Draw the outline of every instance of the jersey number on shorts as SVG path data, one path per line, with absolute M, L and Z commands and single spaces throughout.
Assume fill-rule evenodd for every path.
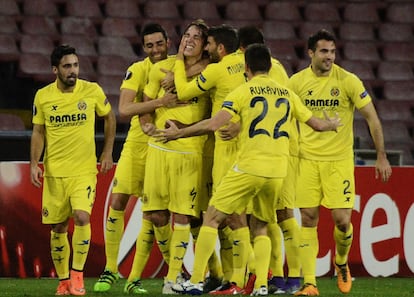
M 259 96 L 252 99 L 250 103 L 250 107 L 254 107 L 260 103 L 263 105 L 263 109 L 261 113 L 251 122 L 249 129 L 249 137 L 252 138 L 257 135 L 262 134 L 270 136 L 270 134 L 267 130 L 260 128 L 255 128 L 266 116 L 268 112 L 269 107 L 268 102 L 264 97 Z M 288 119 L 290 111 L 290 106 L 289 101 L 285 98 L 280 98 L 276 100 L 275 107 L 279 108 L 281 104 L 285 104 L 287 108 L 286 107 L 286 112 L 284 116 L 280 120 L 275 123 L 273 134 L 273 138 L 276 139 L 280 137 L 289 137 L 288 132 L 279 129 Z

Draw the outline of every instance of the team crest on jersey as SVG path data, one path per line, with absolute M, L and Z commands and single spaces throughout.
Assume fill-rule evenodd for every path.
M 141 200 L 143 204 L 148 203 L 148 198 L 144 193 L 141 198 Z
M 132 72 L 128 71 L 126 71 L 124 78 L 124 80 L 129 80 L 132 76 Z
M 87 106 L 86 102 L 85 102 L 82 100 L 81 99 L 78 103 L 78 109 L 81 110 L 86 110 Z
M 42 216 L 44 217 L 48 217 L 49 213 L 47 208 L 45 206 L 42 210 Z
M 338 97 L 340 93 L 339 89 L 335 87 L 336 88 L 332 88 L 330 92 L 331 96 Z

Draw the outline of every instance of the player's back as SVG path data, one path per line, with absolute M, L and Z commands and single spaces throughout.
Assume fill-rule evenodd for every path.
M 285 176 L 287 168 L 287 159 L 289 152 L 289 135 L 291 127 L 290 120 L 294 106 L 291 106 L 290 97 L 293 93 L 276 82 L 267 75 L 258 75 L 245 84 L 239 87 L 228 96 L 223 106 L 235 111 L 241 118 L 242 126 L 240 136 L 240 149 L 238 154 L 237 163 L 238 168 L 242 171 L 256 175 L 274 177 L 281 177 Z

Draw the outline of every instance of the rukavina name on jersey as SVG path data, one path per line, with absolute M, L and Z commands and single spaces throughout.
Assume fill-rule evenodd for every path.
M 304 102 L 307 107 L 312 110 L 316 110 L 327 109 L 333 110 L 339 107 L 340 102 L 339 99 L 305 99 Z
M 86 113 L 77 113 L 75 114 L 71 114 L 57 115 L 51 116 L 50 115 L 49 120 L 52 126 L 56 127 L 63 126 L 79 126 L 84 125 L 86 120 L 87 120 L 87 116 Z
M 227 69 L 228 73 L 232 75 L 233 74 L 237 74 L 241 72 L 244 72 L 245 66 L 243 63 L 236 63 L 238 64 L 234 64 L 227 67 Z
M 271 87 L 269 86 L 252 86 L 251 85 L 250 90 L 251 95 L 270 95 L 287 96 L 289 95 L 289 91 L 287 89 Z

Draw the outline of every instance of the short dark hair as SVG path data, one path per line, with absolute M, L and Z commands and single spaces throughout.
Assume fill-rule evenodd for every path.
M 245 26 L 240 28 L 239 28 L 238 32 L 239 42 L 241 47 L 246 48 L 248 45 L 256 43 L 263 44 L 264 42 L 264 37 L 262 32 L 255 26 Z
M 336 39 L 334 35 L 332 33 L 325 29 L 321 29 L 314 34 L 309 37 L 308 40 L 308 49 L 310 49 L 313 51 L 317 50 L 316 49 L 316 45 L 319 40 L 323 40 L 332 41 L 335 43 L 336 43 Z
M 144 36 L 155 33 L 161 33 L 165 39 L 166 40 L 168 39 L 168 35 L 166 31 L 160 24 L 156 23 L 147 23 L 149 24 L 145 24 L 141 31 L 141 41 L 143 45 L 144 43 Z
M 271 65 L 271 56 L 269 48 L 264 44 L 260 44 L 256 43 L 248 46 L 245 52 L 245 62 L 247 66 L 253 74 L 257 72 L 269 72 Z
M 63 44 L 56 47 L 55 47 L 51 54 L 51 65 L 54 66 L 58 67 L 59 64 L 61 59 L 63 58 L 63 56 L 72 54 L 77 55 L 76 53 L 76 49 L 67 44 Z
M 239 47 L 239 43 L 238 36 L 236 30 L 232 27 L 228 25 L 223 24 L 223 25 L 211 27 L 210 28 L 207 35 L 213 37 L 216 43 L 219 44 L 223 44 L 224 47 L 227 53 L 231 53 L 235 52 L 238 48 Z

